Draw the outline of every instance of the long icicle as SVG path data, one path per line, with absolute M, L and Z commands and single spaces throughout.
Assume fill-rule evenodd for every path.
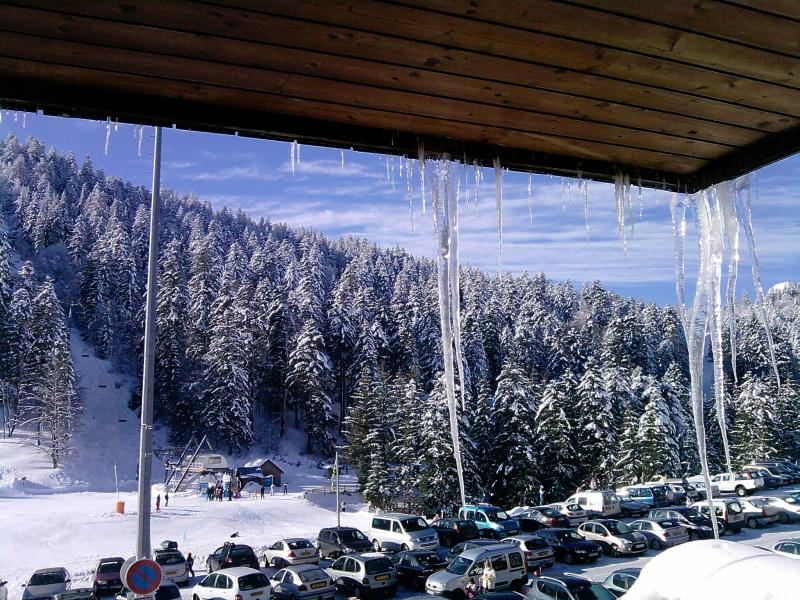
M 620 171 L 614 175 L 615 202 L 618 230 L 619 235 L 623 248 L 624 259 L 627 266 L 627 244 L 625 226 L 625 178 Z
M 780 389 L 781 383 L 775 353 L 773 338 L 769 326 L 766 310 L 766 301 L 760 274 L 759 262 L 752 225 L 752 210 L 750 192 L 750 183 L 749 176 L 744 176 L 735 181 L 735 198 L 738 217 L 743 227 L 749 250 L 751 261 L 751 266 L 753 281 L 757 297 L 757 309 L 766 335 L 770 357 L 778 388 Z
M 111 133 L 111 120 L 108 116 L 106 126 L 106 131 L 104 151 L 104 155 L 108 157 L 108 152 Z
M 498 260 L 499 271 L 502 271 L 503 251 L 503 198 L 502 194 L 503 180 L 503 172 L 499 157 L 495 157 L 493 162 L 495 174 L 496 208 L 497 216 L 498 238 L 499 257 Z
M 418 141 L 418 163 L 420 175 L 422 203 L 422 215 L 426 214 L 425 173 L 425 160 L 424 141 L 420 138 Z
M 718 196 L 721 202 L 726 237 L 729 256 L 726 293 L 731 364 L 734 383 L 738 384 L 737 363 L 737 342 L 735 317 L 736 285 L 738 276 L 739 254 L 739 234 L 740 226 L 737 218 L 732 187 L 729 181 L 718 186 Z
M 465 387 L 466 383 L 461 341 L 460 314 L 460 275 L 459 252 L 459 204 L 461 176 L 456 180 L 456 190 L 454 195 L 452 191 L 452 180 L 448 179 L 449 188 L 447 195 L 448 207 L 449 251 L 449 278 L 451 310 L 451 326 L 453 334 L 455 353 L 459 379 L 462 410 L 466 410 Z
M 412 237 L 415 233 L 413 203 L 413 171 L 411 167 L 411 159 L 407 157 L 405 158 L 406 164 L 405 172 L 407 193 L 409 207 L 409 211 Z
M 533 222 L 533 205 L 534 197 L 533 199 L 532 180 L 532 172 L 529 172 L 527 190 L 527 196 L 529 212 L 529 222 L 532 226 Z

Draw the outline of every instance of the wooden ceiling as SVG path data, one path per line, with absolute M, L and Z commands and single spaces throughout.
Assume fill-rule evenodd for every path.
M 166 125 L 416 156 L 420 139 L 426 150 L 487 163 L 497 156 L 512 169 L 569 174 L 608 180 L 621 170 L 647 185 L 692 191 L 748 171 L 800 150 L 800 0 L 295 0 L 10 0 L 0 3 L 0 104 L 7 108 L 39 109 L 47 113 Z

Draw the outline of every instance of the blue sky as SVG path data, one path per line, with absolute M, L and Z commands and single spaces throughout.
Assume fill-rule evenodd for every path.
M 295 226 L 313 227 L 331 237 L 353 234 L 367 238 L 383 246 L 400 246 L 418 255 L 435 256 L 430 210 L 423 216 L 416 161 L 412 161 L 414 172 L 413 202 L 415 231 L 412 235 L 406 180 L 400 176 L 399 158 L 390 158 L 388 179 L 386 157 L 345 151 L 343 169 L 340 150 L 301 146 L 300 160 L 293 175 L 290 160 L 291 144 L 231 136 L 167 129 L 162 136 L 162 185 L 182 193 L 192 193 L 218 207 L 241 208 L 255 218 L 263 216 Z M 571 203 L 563 207 L 561 178 L 533 175 L 534 212 L 530 223 L 527 196 L 528 174 L 506 172 L 504 178 L 504 222 L 503 268 L 518 273 L 544 271 L 550 278 L 579 282 L 598 279 L 619 293 L 661 303 L 675 302 L 672 234 L 669 207 L 670 193 L 644 190 L 642 218 L 634 188 L 635 232 L 628 242 L 627 265 L 617 231 L 612 185 L 589 183 L 590 231 L 587 245 L 583 208 L 574 179 L 571 183 Z M 106 123 L 29 114 L 24 118 L 3 110 L 0 134 L 4 139 L 12 130 L 20 140 L 32 136 L 63 151 L 73 152 L 80 162 L 87 153 L 106 173 L 149 186 L 151 176 L 152 128 L 147 128 L 140 158 L 133 125 L 121 124 L 111 132 L 108 156 L 104 155 Z M 800 156 L 795 156 L 760 170 L 756 176 L 757 197 L 753 202 L 753 220 L 765 288 L 784 280 L 800 280 Z M 460 244 L 462 261 L 491 271 L 499 268 L 493 170 L 484 168 L 477 209 L 461 207 Z M 742 237 L 739 291 L 752 294 L 749 259 Z M 693 277 L 694 239 L 690 230 L 687 260 L 687 280 Z

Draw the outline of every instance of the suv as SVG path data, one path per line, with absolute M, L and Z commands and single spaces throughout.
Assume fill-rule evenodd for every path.
M 121 590 L 123 586 L 120 575 L 120 571 L 125 559 L 121 557 L 101 558 L 93 571 L 93 578 L 92 585 L 95 595 L 99 596 L 106 593 L 115 593 Z
M 572 529 L 560 528 L 555 528 L 551 529 L 544 529 L 535 534 L 547 542 L 553 549 L 556 560 L 570 564 L 578 561 L 589 562 L 593 562 L 600 558 L 602 551 L 601 546 L 597 543 L 585 540 L 581 537 Z
M 478 504 L 474 505 L 464 505 L 459 510 L 459 518 L 474 521 L 479 529 L 491 534 L 498 539 L 504 537 L 515 535 L 520 532 L 520 527 L 518 522 L 501 509 L 495 506 L 488 504 Z
M 633 531 L 630 527 L 620 521 L 611 519 L 603 519 L 581 524 L 577 530 L 578 534 L 585 539 L 599 544 L 605 552 L 615 557 L 625 554 L 635 554 L 647 552 L 648 540 L 644 535 Z
M 456 558 L 442 571 L 435 573 L 428 578 L 426 584 L 426 591 L 428 595 L 442 596 L 456 600 L 465 600 L 465 588 L 469 583 L 471 578 L 478 582 L 482 574 L 485 562 L 489 560 L 495 572 L 495 580 L 494 585 L 496 590 L 521 590 L 526 581 L 526 570 L 525 561 L 522 551 L 513 545 L 505 544 L 495 544 L 490 546 L 478 547 L 466 551 Z
M 259 570 L 259 562 L 253 550 L 250 546 L 227 542 L 221 547 L 216 549 L 213 553 L 209 555 L 206 561 L 207 573 L 211 573 L 218 570 L 234 567 L 248 567 Z
M 323 528 L 318 534 L 317 545 L 322 558 L 337 558 L 345 554 L 357 553 L 370 550 L 372 546 L 368 538 L 358 529 L 346 527 Z
M 528 600 L 581 600 L 590 598 L 594 600 L 615 600 L 615 596 L 602 585 L 582 576 L 570 574 L 555 576 L 544 576 L 532 578 L 529 583 L 530 590 L 527 596 Z
M 270 600 L 272 593 L 270 580 L 258 570 L 244 567 L 237 567 L 222 570 L 206 576 L 192 590 L 192 600 Z
M 657 508 L 667 506 L 671 504 L 667 494 L 667 488 L 663 485 L 633 485 L 620 488 L 616 491 L 622 499 L 630 499 L 641 503 L 653 508 Z
M 355 596 L 360 597 L 379 592 L 388 592 L 391 596 L 396 592 L 397 586 L 395 567 L 391 560 L 381 554 L 373 553 L 366 553 L 338 557 L 327 570 L 334 581 L 336 587 L 336 591 L 348 598 Z
M 184 584 L 189 582 L 189 576 L 185 558 L 179 550 L 161 550 L 156 550 L 154 554 L 154 559 L 156 563 L 160 565 L 162 569 L 163 577 L 167 578 L 178 584 Z
M 746 523 L 742 507 L 737 500 L 731 499 L 714 499 L 712 502 L 714 503 L 716 516 L 722 527 L 722 531 L 728 531 L 739 534 Z M 695 503 L 691 506 L 705 516 L 710 517 L 708 501 L 703 501 Z
M 586 490 L 588 491 L 579 492 L 567 499 L 565 503 L 572 504 L 578 504 L 587 514 L 591 519 L 593 516 L 606 517 L 613 517 L 620 514 L 621 510 L 620 505 L 620 498 L 615 492 L 608 490 Z
M 733 472 L 717 474 L 711 477 L 711 483 L 717 485 L 721 493 L 736 493 L 738 496 L 743 497 L 754 492 L 765 485 L 763 479 L 757 476 L 755 478 L 748 472 Z
M 451 547 L 457 543 L 479 537 L 479 531 L 476 525 L 473 521 L 453 518 L 442 518 L 432 523 L 431 528 L 435 530 L 438 536 L 441 545 L 447 547 Z
M 396 551 L 419 550 L 427 550 L 434 551 L 438 550 L 439 544 L 437 534 L 422 517 L 406 514 L 389 513 L 374 517 L 369 531 L 369 537 L 372 541 L 373 549 L 378 552 L 384 549 Z

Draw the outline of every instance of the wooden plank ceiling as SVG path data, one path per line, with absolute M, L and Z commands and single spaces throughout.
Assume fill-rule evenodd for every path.
M 0 4 L 0 103 L 7 108 L 39 109 L 49 113 L 168 125 L 416 156 L 419 139 L 428 150 L 489 164 L 497 155 L 509 168 L 608 179 L 621 170 L 647 185 L 693 191 L 776 160 L 800 150 L 800 0 L 391 0 L 124 0 L 3 0 Z

